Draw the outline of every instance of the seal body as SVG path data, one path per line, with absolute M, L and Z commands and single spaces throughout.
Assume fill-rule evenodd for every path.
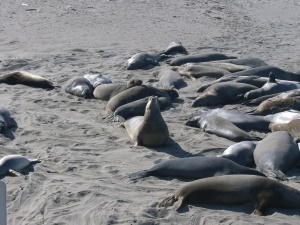
M 157 207 L 165 207 L 172 204 L 176 210 L 180 209 L 184 203 L 193 203 L 216 204 L 236 205 L 249 203 L 255 206 L 254 214 L 261 216 L 264 214 L 267 208 L 300 208 L 300 191 L 274 180 L 259 176 L 251 175 L 226 175 L 224 176 L 212 177 L 200 179 L 189 183 L 181 188 L 173 195 L 167 198 L 160 203 Z
M 174 88 L 178 89 L 184 85 L 185 84 L 186 84 L 178 72 L 175 71 L 170 69 L 163 69 L 153 73 L 154 76 L 158 78 L 160 83 L 162 87 L 167 89 Z
M 254 160 L 259 170 L 265 174 L 269 177 L 278 179 L 283 180 L 287 180 L 286 176 L 283 174 L 296 165 L 298 161 L 299 157 L 299 151 L 297 143 L 294 142 L 293 139 L 289 133 L 285 131 L 278 131 L 270 134 L 262 140 L 257 144 L 254 150 Z
M 95 98 L 103 101 L 107 101 L 111 99 L 114 96 L 125 90 L 126 90 L 132 87 L 137 86 L 142 84 L 142 80 L 136 79 L 131 79 L 126 83 L 121 83 L 119 84 L 115 83 L 99 85 L 94 89 L 93 94 Z
M 232 73 L 241 71 L 249 69 L 251 69 L 251 67 L 250 66 L 238 65 L 232 63 L 219 61 L 213 61 L 209 62 L 203 62 L 198 64 L 200 65 L 207 66 L 217 68 L 228 71 Z
M 151 65 L 155 66 L 159 65 L 159 60 L 161 59 L 162 55 L 154 53 L 148 53 L 142 52 L 144 53 L 138 53 L 134 55 L 129 59 L 128 60 L 127 66 L 127 70 L 130 70 L 141 69 L 149 65 Z
M 268 64 L 262 60 L 258 58 L 239 58 L 235 59 L 230 59 L 217 61 L 219 62 L 228 63 L 238 65 L 244 66 L 248 66 L 252 68 L 254 68 L 264 66 L 268 66 Z
M 168 55 L 171 54 L 181 53 L 186 54 L 187 52 L 187 51 L 180 41 L 173 41 L 175 42 L 171 42 L 167 47 L 164 52 L 164 54 Z
M 80 77 L 78 76 L 73 78 L 68 81 L 67 82 L 65 86 L 65 91 L 70 94 L 75 95 L 79 97 L 82 97 L 87 98 L 91 97 L 93 92 L 94 88 L 90 82 L 89 80 L 84 77 Z
M 277 113 L 264 116 L 264 118 L 272 123 L 287 123 L 291 121 L 296 119 L 300 119 L 300 112 L 296 110 L 288 110 L 286 111 Z
M 91 84 L 95 89 L 98 85 L 112 83 L 112 80 L 111 80 L 107 77 L 105 75 L 99 74 L 89 73 L 91 74 L 86 74 L 85 73 L 84 78 L 88 79 Z
M 253 141 L 241 141 L 243 142 L 236 143 L 228 147 L 223 153 L 220 157 L 225 158 L 231 160 L 240 165 L 248 167 L 253 165 L 254 162 L 253 153 L 254 150 L 256 145 Z
M 15 126 L 15 123 L 12 117 L 11 116 L 10 112 L 5 108 L 1 106 L 0 107 L 0 133 L 4 133 L 8 130 L 7 129 Z
M 192 179 L 199 179 L 209 177 L 226 175 L 231 174 L 249 174 L 261 176 L 266 176 L 258 171 L 254 169 L 242 166 L 228 159 L 217 157 L 200 157 L 192 157 L 176 159 L 172 159 L 159 163 L 148 170 L 146 170 L 136 173 L 130 175 L 130 179 L 133 180 L 149 176 L 164 177 L 172 177 Z
M 146 107 L 144 116 L 140 116 L 134 117 L 128 120 L 123 124 L 132 140 L 133 140 L 135 146 L 142 145 L 151 147 L 164 145 L 169 139 L 169 133 L 167 125 L 164 120 L 160 112 L 159 104 L 158 104 L 156 96 L 150 96 Z
M 251 90 L 257 89 L 256 88 L 256 87 L 252 85 L 234 82 L 224 82 L 222 83 L 218 83 L 213 85 L 209 87 L 195 99 L 192 103 L 192 107 L 205 106 L 211 106 L 228 104 L 236 102 L 242 99 L 245 93 Z
M 269 127 L 272 132 L 279 131 L 286 131 L 290 134 L 291 134 L 294 139 L 296 142 L 300 142 L 300 119 L 295 119 L 297 120 L 293 120 L 288 123 L 280 124 L 275 124 L 271 123 Z
M 49 89 L 53 89 L 54 87 L 53 83 L 50 81 L 40 76 L 32 74 L 28 72 L 24 71 L 14 71 L 16 72 L 5 73 L 7 74 L 0 75 L 0 83 L 4 83 L 12 85 L 21 84 L 26 85 L 31 87 L 35 87 Z

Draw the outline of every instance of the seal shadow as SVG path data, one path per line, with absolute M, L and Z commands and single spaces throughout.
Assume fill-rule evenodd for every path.
M 164 152 L 175 157 L 180 158 L 195 156 L 191 153 L 186 151 L 187 150 L 182 149 L 180 145 L 171 138 L 170 137 L 168 141 L 164 146 L 160 147 L 152 147 L 150 148 L 158 152 Z

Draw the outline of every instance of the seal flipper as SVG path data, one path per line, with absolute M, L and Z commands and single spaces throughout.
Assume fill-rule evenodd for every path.
M 262 200 L 259 204 L 255 209 L 253 212 L 254 214 L 260 216 L 264 215 L 264 213 L 268 206 L 268 201 L 266 200 Z
M 266 175 L 266 176 L 270 178 L 279 180 L 284 181 L 288 181 L 288 179 L 284 173 L 282 171 L 278 170 L 277 171 L 273 170 L 266 170 L 262 172 Z
M 142 171 L 138 171 L 140 172 L 133 173 L 129 175 L 129 179 L 133 181 L 146 177 L 150 176 L 151 175 L 149 171 L 148 170 L 144 170 Z
M 10 175 L 17 176 L 22 176 L 22 174 L 12 169 L 9 169 L 8 172 Z
M 173 196 L 168 197 L 158 204 L 158 207 L 166 207 L 170 205 L 174 204 L 175 200 L 176 202 L 175 195 L 171 195 Z

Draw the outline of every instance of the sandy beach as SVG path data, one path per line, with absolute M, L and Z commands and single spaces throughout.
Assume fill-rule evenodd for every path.
M 152 177 L 143 178 L 135 182 L 128 180 L 129 174 L 146 169 L 164 160 L 197 155 L 212 156 L 219 155 L 234 142 L 185 125 L 188 118 L 198 110 L 217 107 L 191 107 L 192 99 L 198 95 L 196 91 L 203 83 L 213 79 L 205 77 L 192 81 L 184 77 L 187 86 L 178 90 L 179 97 L 173 101 L 172 106 L 161 112 L 168 126 L 171 139 L 165 147 L 135 147 L 125 129 L 117 122 L 108 122 L 104 119 L 107 115 L 105 108 L 107 102 L 94 99 L 86 99 L 65 93 L 64 84 L 73 76 L 81 76 L 92 71 L 103 73 L 115 83 L 127 82 L 131 78 L 138 78 L 148 85 L 153 77 L 152 72 L 170 66 L 163 62 L 160 67 L 140 70 L 126 70 L 127 60 L 134 54 L 141 51 L 154 52 L 163 51 L 171 41 L 181 41 L 190 54 L 217 52 L 242 58 L 257 57 L 269 64 L 291 72 L 300 71 L 300 40 L 299 36 L 300 16 L 300 2 L 284 0 L 226 1 L 190 0 L 168 1 L 134 0 L 40 1 L 28 0 L 16 1 L 8 0 L 0 2 L 0 74 L 22 70 L 45 77 L 55 84 L 56 89 L 48 90 L 20 85 L 0 84 L 0 105 L 9 109 L 18 126 L 13 132 L 13 138 L 8 138 L 0 134 L 0 157 L 11 154 L 19 154 L 32 158 L 39 158 L 42 162 L 34 166 L 34 170 L 21 177 L 6 176 L 2 178 L 7 187 L 7 224 L 22 225 L 37 224 L 75 225 L 122 224 L 137 224 L 141 225 L 160 224 L 299 224 L 300 210 L 268 209 L 266 216 L 260 217 L 252 214 L 253 205 L 226 206 L 201 204 L 186 206 L 184 211 L 178 212 L 171 208 L 158 208 L 157 204 L 188 182 L 183 180 Z M 244 112 L 255 109 L 241 104 L 225 105 L 224 109 L 234 109 Z M 286 175 L 291 178 L 300 175 L 299 169 L 294 169 Z M 262 138 L 268 133 L 255 131 L 248 132 Z M 300 190 L 300 184 L 291 181 L 285 183 Z

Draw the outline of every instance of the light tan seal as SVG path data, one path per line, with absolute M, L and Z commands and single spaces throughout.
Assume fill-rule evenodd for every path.
M 299 142 L 300 142 L 300 119 L 297 119 L 293 120 L 288 123 L 276 123 L 278 124 L 271 123 L 269 126 L 269 127 L 272 132 L 279 131 L 287 131 L 294 139 L 294 141 Z
M 152 147 L 165 145 L 169 138 L 169 133 L 167 125 L 164 120 L 160 112 L 160 108 L 156 96 L 150 96 L 146 107 L 144 116 L 137 116 L 132 118 L 128 120 L 122 124 L 126 129 L 130 137 L 133 141 L 135 146 L 139 146 L 139 145 Z
M 274 180 L 264 177 L 252 175 L 226 175 L 222 176 L 218 176 L 200 179 L 192 182 L 184 186 L 171 196 L 162 201 L 158 206 L 161 207 L 165 207 L 172 204 L 176 210 L 180 209 L 184 203 L 195 203 L 214 204 L 237 205 L 251 203 L 255 205 L 255 209 L 253 213 L 260 216 L 264 214 L 267 208 L 300 208 L 300 191 Z

